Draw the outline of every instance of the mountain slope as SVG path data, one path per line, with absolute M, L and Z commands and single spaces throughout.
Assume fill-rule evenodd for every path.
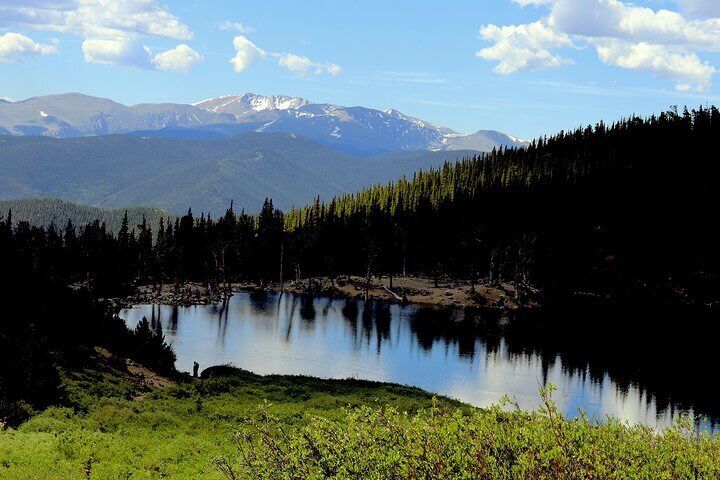
M 144 136 L 155 135 L 178 138 L 216 138 L 220 135 L 231 136 L 251 131 L 264 132 L 291 133 L 306 136 L 335 149 L 356 155 L 369 156 L 391 151 L 472 149 L 488 151 L 497 146 L 522 146 L 525 142 L 514 137 L 491 131 L 481 131 L 467 136 L 438 125 L 405 115 L 393 109 L 382 111 L 358 106 L 349 107 L 311 102 L 299 97 L 257 95 L 253 94 L 227 95 L 198 102 L 192 105 L 178 104 L 142 104 L 129 107 L 110 100 L 72 93 L 31 98 L 25 101 L 0 103 L 0 134 L 19 135 L 39 135 L 60 138 L 127 133 L 132 132 Z
M 97 220 L 105 224 L 110 231 L 117 232 L 120 228 L 126 211 L 128 216 L 128 223 L 132 228 L 141 223 L 143 216 L 155 232 L 161 219 L 173 218 L 173 216 L 161 209 L 146 207 L 131 207 L 127 209 L 108 210 L 90 206 L 82 205 L 60 199 L 43 198 L 39 199 L 0 200 L 0 218 L 5 218 L 11 211 L 13 222 L 27 221 L 30 225 L 48 227 L 52 222 L 60 229 L 64 228 L 69 219 L 77 226 L 82 226 Z
M 121 133 L 144 129 L 155 129 L 169 127 L 184 127 L 232 121 L 232 116 L 215 114 L 189 105 L 175 104 L 142 104 L 129 107 L 111 100 L 75 93 L 35 97 L 21 101 L 0 103 L 0 127 L 6 134 L 17 135 L 40 135 L 60 138 Z
M 270 132 L 291 132 L 309 137 L 339 150 L 358 155 L 372 155 L 384 152 L 411 150 L 458 150 L 465 149 L 489 151 L 498 146 L 523 146 L 525 141 L 495 131 L 481 131 L 467 135 L 457 133 L 450 129 L 408 116 L 394 109 L 382 111 L 361 107 L 345 107 L 329 104 L 314 104 L 305 99 L 280 96 L 266 97 L 247 93 L 240 95 L 228 95 L 200 102 L 193 105 L 210 112 L 235 115 L 237 122 L 259 131 Z
M 293 134 L 252 132 L 229 138 L 196 140 L 124 135 L 61 139 L 41 137 L 0 137 L 0 199 L 51 197 L 107 208 L 120 208 L 132 205 L 148 205 L 179 214 L 191 206 L 195 210 L 221 214 L 233 198 L 239 208 L 256 211 L 266 196 L 272 197 L 277 206 L 284 209 L 305 204 L 318 195 L 325 198 L 412 174 L 419 169 L 438 165 L 475 152 L 399 152 L 367 158 L 361 158 L 334 150 L 310 139 Z

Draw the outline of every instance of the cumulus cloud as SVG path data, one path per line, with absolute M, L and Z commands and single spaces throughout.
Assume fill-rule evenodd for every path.
M 662 78 L 677 80 L 686 83 L 678 83 L 675 88 L 680 91 L 694 90 L 702 90 L 709 81 L 710 77 L 716 72 L 715 68 L 703 62 L 693 53 L 675 53 L 663 46 L 644 43 L 628 44 L 618 41 L 601 42 L 597 47 L 598 55 L 603 62 L 623 68 L 649 71 Z
M 679 90 L 708 88 L 716 69 L 699 58 L 698 52 L 720 52 L 720 17 L 705 18 L 709 15 L 720 16 L 720 3 L 716 0 L 679 0 L 683 13 L 666 9 L 655 10 L 616 0 L 512 0 L 522 5 L 548 4 L 551 8 L 546 18 L 532 24 L 503 26 L 488 25 L 480 31 L 481 37 L 494 45 L 477 52 L 478 57 L 498 62 L 495 71 L 506 74 L 525 69 L 550 68 L 567 63 L 553 50 L 574 45 L 589 45 L 595 48 L 601 61 L 621 68 L 651 72 L 657 77 L 675 81 Z M 692 18 L 682 15 L 690 12 L 697 16 Z
M 144 69 L 153 69 L 167 71 L 187 72 L 194 65 L 202 61 L 202 57 L 186 44 L 181 44 L 172 49 L 154 55 L 149 47 L 144 45 L 138 40 L 130 38 L 91 38 L 83 41 L 82 46 L 83 55 L 86 62 L 137 68 Z
M 567 47 L 572 47 L 573 43 L 567 35 L 555 32 L 541 21 L 526 25 L 514 25 L 499 27 L 495 25 L 487 25 L 480 30 L 480 36 L 487 41 L 494 42 L 492 46 L 476 52 L 477 56 L 484 59 L 498 62 L 495 71 L 502 74 L 509 74 L 526 69 L 535 70 L 556 67 L 570 61 L 550 52 L 550 48 Z
M 193 32 L 174 15 L 158 0 L 4 0 L 0 5 L 0 26 L 16 26 L 79 36 L 83 38 L 82 49 L 85 60 L 89 62 L 145 68 L 153 68 L 154 62 L 149 50 L 140 40 L 147 37 L 159 37 L 180 40 L 189 40 L 193 38 Z M 158 68 L 170 67 L 171 62 L 183 68 L 168 68 L 182 70 L 197 62 L 186 44 L 182 44 L 165 55 L 159 53 Z
M 296 74 L 300 75 L 304 75 L 308 73 L 310 69 L 314 66 L 312 61 L 307 57 L 294 54 L 284 54 L 279 57 L 278 64 L 283 68 L 287 69 Z
M 235 56 L 230 60 L 235 71 L 239 73 L 244 71 L 252 65 L 261 62 L 269 55 L 278 59 L 278 65 L 298 75 L 303 76 L 313 73 L 317 75 L 326 73 L 332 76 L 337 76 L 341 74 L 343 70 L 339 65 L 332 63 L 318 63 L 305 56 L 291 53 L 283 53 L 267 52 L 256 45 L 245 36 L 239 35 L 234 38 L 233 45 L 236 52 Z
M 151 53 L 149 48 L 136 40 L 123 38 L 117 38 L 113 39 L 105 38 L 86 39 L 82 44 L 82 49 L 85 61 L 93 63 L 128 66 L 146 69 L 152 68 Z
M 342 69 L 339 65 L 330 63 L 326 64 L 317 63 L 305 56 L 289 53 L 287 54 L 272 54 L 278 58 L 278 65 L 298 75 L 304 76 L 312 72 L 316 75 L 320 75 L 326 73 L 335 76 L 342 74 Z
M 72 1 L 54 0 L 34 0 L 26 1 L 11 0 L 4 1 L 0 9 L 0 22 L 46 30 L 50 30 L 90 37 L 117 37 L 129 35 L 156 36 L 184 40 L 190 40 L 193 35 L 189 28 L 185 25 L 162 4 L 156 0 L 76 0 Z
M 55 54 L 58 48 L 54 45 L 47 45 L 35 42 L 31 38 L 19 33 L 8 32 L 0 36 L 0 62 L 11 62 L 23 60 L 41 55 Z
M 251 65 L 261 61 L 267 56 L 267 53 L 262 49 L 257 46 L 244 36 L 240 35 L 235 37 L 233 41 L 233 45 L 236 51 L 235 56 L 230 61 L 235 71 L 239 73 L 244 71 Z
M 624 3 L 617 0 L 556 0 L 549 17 L 549 23 L 554 29 L 570 34 L 594 38 L 602 37 L 657 44 L 682 46 L 704 50 L 720 50 L 720 19 L 703 19 L 689 20 L 677 12 L 662 9 L 657 11 Z
M 243 34 L 249 34 L 254 32 L 255 30 L 254 28 L 237 22 L 224 21 L 219 23 L 218 26 L 221 30 L 233 30 Z
M 152 62 L 158 70 L 171 71 L 188 72 L 192 66 L 202 61 L 202 57 L 186 44 L 181 44 L 173 49 L 159 53 L 153 58 Z
M 332 76 L 336 76 L 340 75 L 343 71 L 342 67 L 336 64 L 330 64 L 325 67 L 325 69 L 329 75 L 330 74 Z

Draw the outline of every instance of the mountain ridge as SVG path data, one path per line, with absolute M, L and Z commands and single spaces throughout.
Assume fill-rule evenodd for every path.
M 325 103 L 314 103 L 304 98 L 281 95 L 266 96 L 249 93 L 224 95 L 189 104 L 171 103 L 144 103 L 127 106 L 112 100 L 78 93 L 68 93 L 34 97 L 20 101 L 0 103 L 0 134 L 19 136 L 43 136 L 66 138 L 143 132 L 149 135 L 155 131 L 165 130 L 165 136 L 185 137 L 198 135 L 194 130 L 215 131 L 227 136 L 253 131 L 297 134 L 305 136 L 338 150 L 355 155 L 370 156 L 393 151 L 437 150 L 466 150 L 489 151 L 498 146 L 525 146 L 527 141 L 493 130 L 482 130 L 469 134 L 463 134 L 433 123 L 403 114 L 395 109 L 377 110 L 359 106 L 347 107 Z M 167 129 L 174 129 L 171 136 Z

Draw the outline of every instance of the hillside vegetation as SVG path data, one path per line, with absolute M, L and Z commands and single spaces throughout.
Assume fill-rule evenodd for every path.
M 76 225 L 81 226 L 97 221 L 105 225 L 109 231 L 116 232 L 120 230 L 126 211 L 129 224 L 135 226 L 141 225 L 144 217 L 148 225 L 156 231 L 161 219 L 175 219 L 172 215 L 161 209 L 148 207 L 130 207 L 126 209 L 108 210 L 74 203 L 58 199 L 43 198 L 44 199 L 0 200 L 0 215 L 5 216 L 11 211 L 14 222 L 27 222 L 31 225 L 41 227 L 48 227 L 52 224 L 59 228 L 65 228 L 69 221 Z
M 271 197 L 280 208 L 305 205 L 317 196 L 327 198 L 374 184 L 397 179 L 421 169 L 440 165 L 472 153 L 468 151 L 446 152 L 396 153 L 367 158 L 358 157 L 337 151 L 305 137 L 283 133 L 245 133 L 231 138 L 196 140 L 150 136 L 122 135 L 61 139 L 41 137 L 18 137 L 0 136 L 0 199 L 18 199 L 44 197 L 59 198 L 79 203 L 112 209 L 143 205 L 164 209 L 172 213 L 184 213 L 190 206 L 197 212 L 221 214 L 233 199 L 240 210 L 257 211 L 265 197 Z
M 326 274 L 336 271 L 423 272 L 436 275 L 447 274 L 468 278 L 510 279 L 542 288 L 547 294 L 586 293 L 602 298 L 687 303 L 705 306 L 720 306 L 720 234 L 713 220 L 720 196 L 716 181 L 720 173 L 720 161 L 716 153 L 720 126 L 720 111 L 714 107 L 680 112 L 673 110 L 647 118 L 632 117 L 607 125 L 602 123 L 534 141 L 526 148 L 501 149 L 417 174 L 412 178 L 370 188 L 286 213 L 284 220 L 295 248 L 293 258 L 305 271 Z
M 65 402 L 40 413 L 16 430 L 0 431 L 0 478 L 49 480 L 73 478 L 276 479 L 362 479 L 415 478 L 438 479 L 648 479 L 712 479 L 720 475 L 720 442 L 703 434 L 695 438 L 682 424 L 659 433 L 645 427 L 633 427 L 610 420 L 598 424 L 583 418 L 571 421 L 562 419 L 547 391 L 545 407 L 535 412 L 516 411 L 511 406 L 477 409 L 406 387 L 353 380 L 339 381 L 277 376 L 263 377 L 228 368 L 214 368 L 204 372 L 202 382 L 180 376 L 172 385 L 140 394 L 136 391 L 137 378 L 118 361 L 100 359 L 81 372 L 65 374 Z
M 365 276 L 383 274 L 443 275 L 495 284 L 504 280 L 541 290 L 546 298 L 564 300 L 570 295 L 614 301 L 683 304 L 712 309 L 720 306 L 720 235 L 712 220 L 720 195 L 714 181 L 720 174 L 720 163 L 713 154 L 720 131 L 720 113 L 715 107 L 679 113 L 673 110 L 647 119 L 633 118 L 539 139 L 526 148 L 497 150 L 416 174 L 411 178 L 366 189 L 322 203 L 320 199 L 300 209 L 283 212 L 267 197 L 256 217 L 234 210 L 232 204 L 221 218 L 190 212 L 170 224 L 140 231 L 130 222 L 115 235 L 98 225 L 66 233 L 64 242 L 53 243 L 45 231 L 9 230 L 21 245 L 33 245 L 34 268 L 64 273 L 70 281 L 110 280 L 123 289 L 137 281 L 196 280 L 216 285 L 235 280 L 277 280 L 351 273 Z M 310 140 L 276 136 L 277 144 L 306 148 L 297 152 L 315 151 L 316 145 Z M 95 141 L 120 142 L 116 137 L 97 137 Z M 56 262 L 66 262 L 68 270 L 57 269 Z M 233 141 L 239 146 L 248 138 L 236 137 Z M 56 256 L 44 252 L 58 248 Z M 256 181 L 252 188 L 263 189 Z

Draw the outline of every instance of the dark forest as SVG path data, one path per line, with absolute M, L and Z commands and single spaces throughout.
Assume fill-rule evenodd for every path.
M 46 229 L 12 221 L 12 211 L 4 217 L 1 242 L 11 270 L 30 269 L 38 275 L 66 284 L 82 284 L 100 296 L 128 292 L 138 283 L 177 283 L 190 279 L 217 286 L 237 279 L 262 282 L 344 274 L 448 276 L 486 282 L 512 281 L 540 289 L 549 301 L 577 294 L 613 300 L 640 300 L 714 306 L 720 268 L 715 208 L 718 203 L 716 141 L 720 133 L 720 111 L 715 107 L 679 112 L 674 109 L 649 118 L 632 117 L 609 125 L 601 124 L 536 140 L 526 148 L 500 149 L 401 180 L 284 213 L 276 209 L 268 198 L 257 216 L 235 212 L 232 205 L 220 219 L 189 211 L 184 217 L 165 220 L 154 233 L 146 221 L 132 226 L 126 218 L 116 235 L 98 221 L 83 225 L 50 225 Z

